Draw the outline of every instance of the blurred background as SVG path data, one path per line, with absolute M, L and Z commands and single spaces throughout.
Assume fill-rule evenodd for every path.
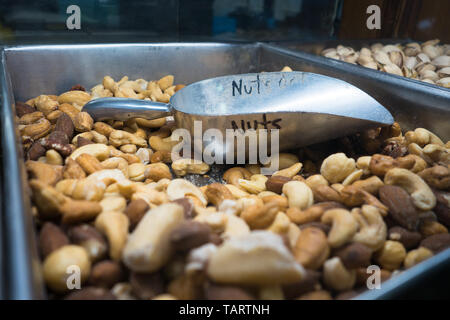
M 52 0 L 0 0 L 0 44 L 29 43 L 114 42 L 153 41 L 200 41 L 221 40 L 282 41 L 286 40 L 307 41 L 334 39 L 362 39 L 395 38 L 421 40 L 436 38 L 449 42 L 450 38 L 449 0 L 248 0 Z M 369 30 L 366 26 L 367 6 L 377 4 L 381 9 L 382 28 L 378 30 Z M 70 14 L 65 13 L 69 5 L 78 5 L 81 10 L 81 30 L 67 30 L 66 21 Z

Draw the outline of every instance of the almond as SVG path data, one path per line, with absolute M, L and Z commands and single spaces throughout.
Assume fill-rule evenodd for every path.
M 379 195 L 382 202 L 389 208 L 389 212 L 393 220 L 397 222 L 401 226 L 409 230 L 413 231 L 417 230 L 419 219 L 418 213 L 415 208 L 411 198 L 409 194 L 402 188 L 397 186 L 387 185 L 383 185 L 379 190 Z
M 55 130 L 53 131 L 60 131 L 66 134 L 68 141 L 65 143 L 68 143 L 71 138 L 72 138 L 74 130 L 74 125 L 72 119 L 65 113 L 63 113 L 58 119 L 56 123 Z
M 46 222 L 43 226 L 40 232 L 39 237 L 39 244 L 42 255 L 44 258 L 54 251 L 60 248 L 65 245 L 69 244 L 69 240 L 61 228 L 54 224 L 50 222 Z
M 287 177 L 276 175 L 278 176 L 271 176 L 266 182 L 266 187 L 268 191 L 270 191 L 274 192 L 278 194 L 281 194 L 282 192 L 283 185 L 287 182 L 291 181 L 291 179 Z
M 209 242 L 211 230 L 209 226 L 205 224 L 194 221 L 186 221 L 178 226 L 171 232 L 170 236 L 170 240 L 174 248 L 179 251 L 188 251 Z

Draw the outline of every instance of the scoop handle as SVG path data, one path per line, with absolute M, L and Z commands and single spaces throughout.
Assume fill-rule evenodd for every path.
M 133 118 L 157 119 L 167 116 L 172 115 L 172 109 L 170 104 L 155 102 L 147 100 L 143 100 L 124 98 L 116 98 L 108 97 L 106 98 L 100 98 L 92 100 L 85 104 L 82 111 L 89 113 L 94 120 L 99 121 L 109 119 L 124 121 Z

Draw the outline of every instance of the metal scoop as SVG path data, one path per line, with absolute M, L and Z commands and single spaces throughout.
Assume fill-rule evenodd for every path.
M 356 87 L 337 79 L 317 74 L 302 72 L 270 72 L 226 76 L 200 81 L 189 85 L 175 93 L 167 104 L 145 100 L 118 98 L 99 98 L 86 103 L 83 110 L 87 112 L 96 120 L 114 119 L 125 120 L 138 117 L 152 119 L 173 115 L 178 127 L 188 129 L 193 136 L 195 121 L 201 121 L 202 133 L 209 128 L 219 129 L 225 138 L 226 129 L 279 129 L 279 149 L 283 151 L 340 137 L 378 126 L 392 125 L 393 121 L 392 115 L 374 99 Z

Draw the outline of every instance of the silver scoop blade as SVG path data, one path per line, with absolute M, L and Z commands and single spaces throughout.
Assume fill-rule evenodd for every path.
M 317 74 L 302 72 L 269 72 L 226 76 L 200 81 L 189 85 L 175 93 L 168 104 L 143 100 L 120 98 L 99 98 L 86 103 L 83 110 L 87 112 L 96 120 L 112 119 L 117 120 L 125 120 L 138 117 L 152 119 L 173 115 L 178 127 L 187 129 L 194 135 L 194 121 L 201 121 L 202 132 L 211 128 L 219 129 L 225 138 L 226 129 L 279 129 L 279 149 L 283 151 L 341 137 L 375 127 L 390 125 L 394 122 L 392 115 L 372 97 L 354 86 L 337 79 Z

